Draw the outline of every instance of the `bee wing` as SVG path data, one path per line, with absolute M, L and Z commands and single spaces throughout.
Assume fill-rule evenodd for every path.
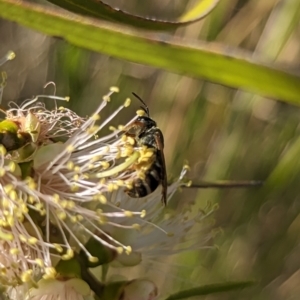
M 162 186 L 162 201 L 165 206 L 166 206 L 167 202 L 167 190 L 168 186 L 167 179 L 167 175 L 165 161 L 164 154 L 163 150 L 164 146 L 163 136 L 160 130 L 158 128 L 154 134 L 158 152 L 159 154 L 162 166 L 161 180 Z

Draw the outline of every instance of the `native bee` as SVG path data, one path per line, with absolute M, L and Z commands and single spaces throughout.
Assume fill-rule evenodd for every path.
M 140 116 L 133 122 L 125 127 L 125 134 L 134 138 L 137 146 L 145 146 L 153 149 L 153 159 L 151 164 L 144 174 L 144 179 L 137 178 L 133 181 L 132 188 L 125 191 L 130 197 L 135 198 L 144 197 L 155 191 L 160 184 L 162 185 L 162 202 L 165 206 L 167 202 L 167 177 L 164 154 L 163 150 L 164 146 L 164 138 L 162 132 L 157 126 L 156 122 L 150 117 L 149 108 L 141 98 L 133 92 L 132 94 L 144 105 L 140 107 L 146 112 L 146 116 Z

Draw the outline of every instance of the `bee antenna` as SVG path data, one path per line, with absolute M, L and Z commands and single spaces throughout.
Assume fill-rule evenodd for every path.
M 144 106 L 145 107 L 141 107 L 144 111 L 145 109 L 146 114 L 147 112 L 148 117 L 150 117 L 149 110 L 148 106 L 146 104 L 136 93 L 132 92 L 133 95 L 139 100 L 140 100 L 140 101 Z

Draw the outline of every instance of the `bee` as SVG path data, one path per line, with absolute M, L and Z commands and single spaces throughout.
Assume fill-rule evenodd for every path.
M 144 105 L 140 107 L 146 112 L 146 116 L 140 116 L 133 122 L 125 127 L 125 135 L 129 136 L 134 138 L 137 146 L 145 146 L 154 150 L 153 155 L 154 157 L 150 167 L 146 170 L 144 179 L 137 178 L 133 182 L 132 188 L 125 191 L 130 197 L 135 198 L 144 197 L 155 191 L 160 184 L 162 185 L 162 202 L 165 206 L 167 203 L 167 177 L 164 154 L 163 150 L 164 146 L 164 138 L 162 132 L 157 126 L 156 122 L 150 117 L 149 108 L 141 98 L 133 92 L 132 94 Z

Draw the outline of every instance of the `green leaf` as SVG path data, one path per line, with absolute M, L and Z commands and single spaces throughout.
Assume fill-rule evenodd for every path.
M 199 0 L 193 8 L 187 12 L 176 21 L 172 21 L 160 20 L 153 18 L 142 17 L 114 8 L 100 0 L 95 1 L 93 0 L 48 0 L 48 1 L 72 12 L 73 12 L 92 17 L 105 20 L 118 22 L 136 27 L 152 30 L 168 30 L 173 29 L 196 22 L 203 18 L 212 11 L 220 0 Z
M 168 300 L 173 300 L 184 299 L 197 296 L 223 292 L 229 291 L 246 288 L 254 284 L 255 283 L 251 281 L 248 281 L 244 282 L 232 282 L 217 284 L 208 285 L 190 289 L 179 292 L 172 295 L 165 299 Z
M 66 260 L 60 260 L 56 266 L 55 268 L 58 273 L 63 276 L 72 278 L 74 277 L 81 278 L 81 268 L 79 262 L 73 256 L 73 258 Z
M 0 0 L 0 16 L 9 20 L 18 22 L 23 25 L 40 31 L 49 35 L 62 37 L 72 44 L 94 51 L 130 61 L 164 69 L 185 75 L 202 78 L 220 84 L 249 91 L 291 103 L 300 104 L 300 76 L 282 69 L 274 64 L 270 65 L 256 60 L 248 53 L 211 43 L 181 41 L 168 35 L 156 35 L 123 27 L 121 28 L 112 24 L 87 18 L 66 15 L 53 9 L 14 0 Z

